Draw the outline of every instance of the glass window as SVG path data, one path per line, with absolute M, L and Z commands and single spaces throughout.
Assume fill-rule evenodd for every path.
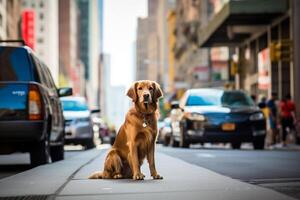
M 30 63 L 27 51 L 26 50 L 22 48 L 8 47 L 0 47 L 0 81 L 28 81 L 32 80 Z
M 62 104 L 64 112 L 65 111 L 84 111 L 88 110 L 88 107 L 86 103 L 82 101 L 68 100 L 62 100 Z
M 201 91 L 190 94 L 187 100 L 186 106 L 221 106 L 236 107 L 249 106 L 253 106 L 255 105 L 253 101 L 249 96 L 244 93 L 240 91 L 232 91 L 212 90 L 204 90 L 206 91 Z
M 47 79 L 44 71 L 39 60 L 36 56 L 32 55 L 33 59 L 34 62 L 38 73 L 39 78 L 39 82 L 44 85 L 44 86 L 49 87 L 49 82 L 48 84 Z

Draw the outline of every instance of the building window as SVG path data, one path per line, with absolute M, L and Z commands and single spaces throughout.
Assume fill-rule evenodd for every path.
M 43 38 L 40 38 L 36 41 L 39 43 L 43 43 L 43 41 L 44 43 Z
M 42 21 L 44 17 L 43 13 L 40 13 L 39 16 Z
M 42 0 L 40 3 L 40 7 L 43 8 L 44 6 L 44 2 Z

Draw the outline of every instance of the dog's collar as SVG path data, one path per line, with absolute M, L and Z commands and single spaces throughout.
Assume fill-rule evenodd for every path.
M 142 126 L 145 128 L 146 128 L 148 124 L 147 119 L 146 120 L 147 115 L 150 116 L 155 112 L 147 113 L 140 111 L 136 110 L 140 113 L 138 114 L 141 114 L 143 118 L 143 122 Z

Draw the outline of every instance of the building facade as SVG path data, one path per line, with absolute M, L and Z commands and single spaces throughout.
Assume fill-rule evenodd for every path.
M 299 19 L 294 16 L 299 16 L 299 3 L 295 0 L 278 0 L 274 5 L 274 1 L 268 0 L 263 1 L 255 0 L 244 0 L 242 1 L 226 1 L 220 8 L 218 12 L 211 17 L 210 23 L 199 32 L 199 46 L 204 47 L 211 47 L 225 45 L 234 48 L 235 65 L 231 65 L 237 68 L 230 71 L 235 74 L 236 89 L 244 89 L 249 93 L 261 97 L 270 97 L 272 93 L 276 93 L 280 100 L 290 93 L 296 102 L 300 102 L 299 77 L 299 63 L 297 53 L 294 49 L 299 49 L 299 31 L 298 27 Z M 299 106 L 296 106 L 299 114 Z
M 83 93 L 87 97 L 89 105 L 92 107 L 100 107 L 100 76 L 101 71 L 100 69 L 101 61 L 102 41 L 103 7 L 103 0 L 76 0 L 77 5 L 79 14 L 78 20 L 77 18 L 78 24 L 78 39 L 79 57 L 82 62 L 84 66 L 85 89 Z
M 148 28 L 149 30 L 148 23 L 148 18 L 138 18 L 137 27 L 137 31 L 136 50 L 136 75 L 135 80 L 144 80 L 148 79 L 148 65 L 147 61 L 148 57 L 147 51 L 148 53 Z
M 72 87 L 74 95 L 82 95 L 82 91 L 80 91 L 80 74 L 81 70 L 79 67 L 81 66 L 78 57 L 79 57 L 78 38 L 78 21 L 77 21 L 79 14 L 78 8 L 76 2 L 71 0 L 63 0 L 59 2 L 59 47 L 60 81 L 60 86 L 65 86 L 67 85 Z
M 59 81 L 59 65 L 58 42 L 58 0 L 44 1 L 46 0 L 22 0 L 22 8 L 23 12 L 27 10 L 32 10 L 34 13 L 34 29 L 35 27 L 34 33 L 35 37 L 34 38 L 34 50 L 39 58 L 43 60 L 49 68 L 52 74 L 54 80 L 57 85 Z M 10 27 L 14 30 L 16 28 Z M 17 10 L 15 7 L 13 10 Z M 10 31 L 13 33 L 16 31 Z M 17 26 L 21 25 L 14 25 Z

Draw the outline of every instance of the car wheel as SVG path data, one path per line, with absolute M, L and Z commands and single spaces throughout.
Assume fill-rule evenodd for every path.
M 231 145 L 232 148 L 235 149 L 240 149 L 241 147 L 241 142 L 232 142 Z
M 254 149 L 259 150 L 263 150 L 265 145 L 265 137 L 255 137 L 253 141 L 253 145 Z
M 33 145 L 30 152 L 30 157 L 31 165 L 35 167 L 36 166 L 37 166 L 50 163 L 51 161 L 50 152 L 50 148 L 48 139 L 42 139 L 44 140 L 34 143 Z
M 174 136 L 171 136 L 170 141 L 170 146 L 173 147 L 179 147 L 179 142 L 175 140 Z
M 168 136 L 166 135 L 163 140 L 163 146 L 168 146 L 170 143 L 170 136 Z
M 85 145 L 85 148 L 88 149 L 86 150 L 91 149 L 95 147 L 95 142 L 94 144 L 93 138 L 89 140 L 88 140 Z
M 180 137 L 179 146 L 182 148 L 189 148 L 190 144 L 188 141 L 187 142 L 184 136 L 185 132 L 185 129 L 184 124 L 181 124 L 180 127 Z
M 64 145 L 60 145 L 56 146 L 51 146 L 50 148 L 51 158 L 53 162 L 59 161 L 64 159 Z

